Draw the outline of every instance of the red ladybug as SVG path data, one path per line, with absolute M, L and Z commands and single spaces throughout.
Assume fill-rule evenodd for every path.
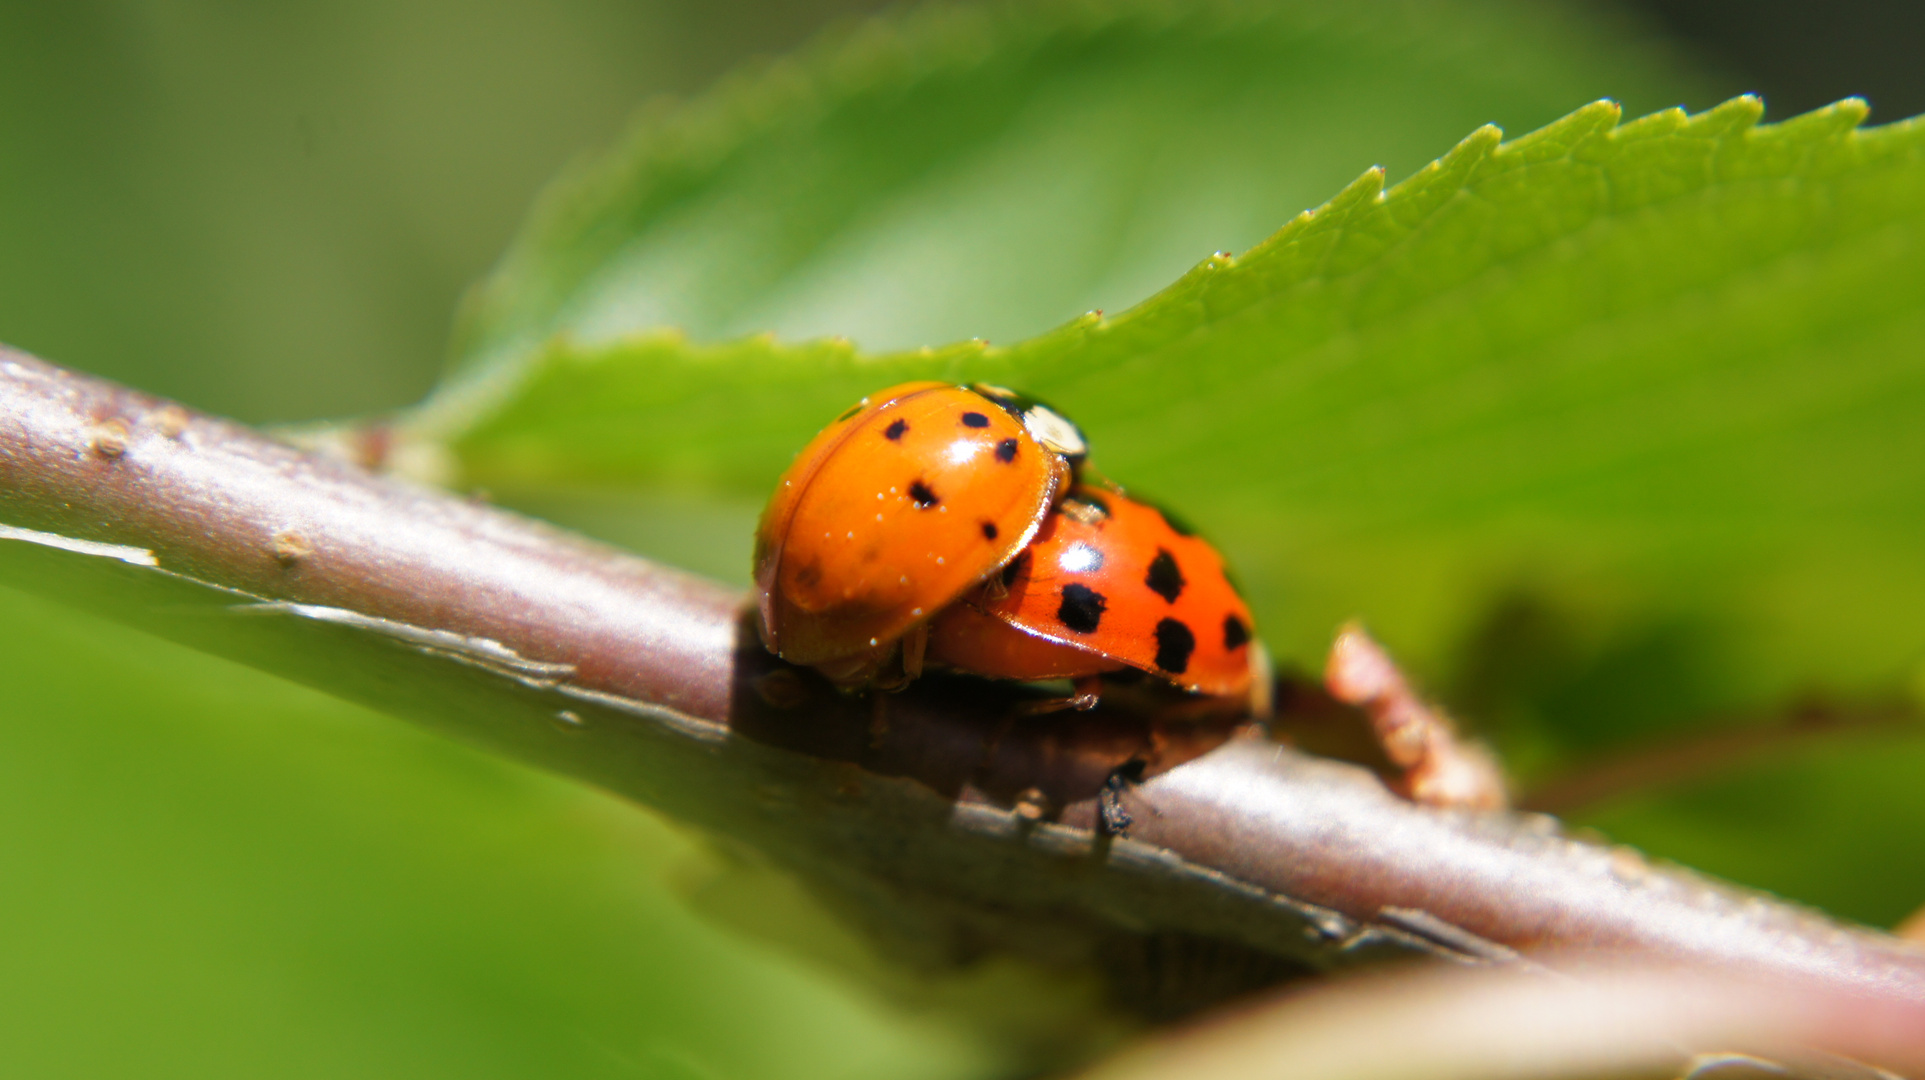
M 869 396 L 839 417 L 806 446 L 782 477 L 757 527 L 754 564 L 764 645 L 791 662 L 816 667 L 838 684 L 851 687 L 917 675 L 928 620 L 1003 567 L 1027 546 L 1070 484 L 1087 447 L 1075 426 L 1033 399 L 996 387 L 914 381 Z
M 1086 708 L 1095 703 L 1102 674 L 1136 667 L 1198 694 L 1251 699 L 1267 663 L 1255 641 L 1251 611 L 1228 579 L 1217 550 L 1159 509 L 1116 492 L 1079 485 L 1056 507 L 1029 546 L 996 577 L 942 613 L 931 628 L 929 659 L 984 676 L 1024 680 L 1077 679 L 1077 696 L 1066 703 Z

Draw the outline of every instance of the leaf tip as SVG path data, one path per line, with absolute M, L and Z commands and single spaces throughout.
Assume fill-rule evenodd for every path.
M 1425 167 L 1419 175 L 1461 171 L 1494 152 L 1503 143 L 1503 130 L 1495 124 L 1487 123 L 1475 129 L 1445 154 Z
M 1759 95 L 1747 93 L 1727 100 L 1703 112 L 1689 117 L 1689 127 L 1703 134 L 1745 130 L 1756 126 L 1765 113 L 1765 103 Z
M 1543 127 L 1523 135 L 1499 148 L 1499 152 L 1509 155 L 1522 154 L 1527 161 L 1561 156 L 1568 153 L 1578 144 L 1609 131 L 1618 125 L 1622 116 L 1622 106 L 1612 99 L 1598 99 Z
M 1314 216 L 1319 216 L 1365 203 L 1381 199 L 1384 189 L 1386 170 L 1382 165 L 1371 165 L 1357 178 L 1340 191 L 1323 206 L 1308 212 Z
M 1768 134 L 1797 141 L 1822 141 L 1858 128 L 1866 119 L 1871 111 L 1869 103 L 1863 98 L 1853 96 L 1759 128 L 1758 135 Z
M 1872 107 L 1864 97 L 1851 96 L 1785 121 L 1786 125 L 1795 124 L 1831 130 L 1845 130 L 1860 126 L 1868 117 Z

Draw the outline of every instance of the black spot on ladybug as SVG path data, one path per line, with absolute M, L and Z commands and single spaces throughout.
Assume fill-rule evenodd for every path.
M 1059 622 L 1072 631 L 1086 634 L 1095 632 L 1098 628 L 1107 605 L 1105 597 L 1084 585 L 1073 583 L 1064 586 L 1061 593 L 1061 602 L 1057 615 Z
M 795 582 L 802 587 L 811 587 L 819 583 L 822 577 L 822 568 L 818 562 L 810 562 L 798 570 L 795 576 Z
M 1226 616 L 1223 623 L 1224 637 L 1224 646 L 1227 651 L 1232 651 L 1248 643 L 1250 639 L 1248 629 L 1245 623 L 1235 615 L 1231 614 Z
M 940 502 L 939 497 L 920 479 L 911 483 L 908 493 L 920 509 L 927 509 L 936 505 Z
M 836 422 L 846 421 L 861 412 L 864 406 L 859 403 L 848 410 L 836 418 Z
M 1158 506 L 1157 511 L 1171 530 L 1181 536 L 1188 537 L 1197 535 L 1195 529 L 1184 519 L 1165 508 Z
M 908 429 L 906 421 L 898 418 L 885 429 L 885 437 L 893 441 L 899 440 Z
M 1176 561 L 1168 550 L 1159 548 L 1148 569 L 1145 584 L 1169 603 L 1175 603 L 1187 584 Z
M 963 413 L 961 418 L 963 425 L 972 428 L 983 428 L 988 426 L 989 420 L 987 416 L 981 413 L 972 411 Z
M 995 541 L 998 537 L 999 531 L 996 525 L 992 522 L 988 521 L 981 522 L 981 530 L 983 535 L 986 540 Z
M 1158 623 L 1155 630 L 1158 647 L 1154 663 L 1160 669 L 1175 674 L 1185 673 L 1196 644 L 1194 634 L 1187 625 L 1175 619 L 1165 618 Z
M 1013 462 L 1017 454 L 1019 445 L 1017 439 L 1013 438 L 1003 439 L 998 445 L 995 454 L 998 460 L 1004 463 Z
M 1027 551 L 1019 555 L 1004 567 L 1000 575 L 1001 583 L 1006 587 L 1011 585 L 1026 564 L 1029 556 Z

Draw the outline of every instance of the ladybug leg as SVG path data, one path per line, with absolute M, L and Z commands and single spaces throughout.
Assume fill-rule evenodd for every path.
M 1106 778 L 1098 795 L 1097 820 L 1099 834 L 1103 836 L 1126 838 L 1134 819 L 1122 801 L 1123 795 L 1142 782 L 1146 764 L 1141 758 L 1132 758 L 1111 772 Z
M 1127 838 L 1129 828 L 1133 823 L 1133 818 L 1121 801 L 1122 794 L 1127 788 L 1127 783 L 1117 774 L 1113 773 L 1106 781 L 1099 795 L 1098 812 L 1099 829 L 1102 835 Z
M 890 726 L 887 707 L 888 692 L 879 691 L 870 693 L 871 713 L 868 731 L 870 749 L 880 749 L 887 738 Z
M 1097 674 L 1078 677 L 1073 680 L 1073 694 L 1068 700 L 1068 706 L 1078 711 L 1089 711 L 1099 703 L 1102 690 L 1102 676 Z
M 1100 702 L 1102 685 L 1101 674 L 1076 677 L 1073 681 L 1073 693 L 1067 697 L 1044 699 L 1026 703 L 1019 711 L 1026 715 L 1042 715 L 1066 710 L 1087 711 L 1092 709 Z
M 905 683 L 920 677 L 923 671 L 923 665 L 930 634 L 929 624 L 925 622 L 917 625 L 904 636 L 901 643 L 900 663 Z
M 870 683 L 873 689 L 887 693 L 900 692 L 922 674 L 929 634 L 928 623 L 923 623 L 908 631 L 879 665 Z
M 1377 740 L 1392 763 L 1403 771 L 1400 792 L 1414 801 L 1431 805 L 1495 809 L 1508 805 L 1504 782 L 1496 762 L 1482 745 L 1461 738 L 1447 714 L 1419 697 L 1387 654 L 1356 622 L 1342 627 L 1332 647 L 1325 673 L 1325 685 L 1335 699 L 1363 710 L 1370 718 Z

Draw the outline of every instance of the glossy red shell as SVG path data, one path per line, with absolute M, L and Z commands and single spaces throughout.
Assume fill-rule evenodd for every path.
M 757 531 L 754 565 L 764 643 L 790 662 L 816 666 L 840 682 L 862 682 L 908 630 L 931 617 L 1006 564 L 1030 542 L 1068 480 L 1069 468 L 1059 455 L 1045 451 L 1026 430 L 1022 420 L 974 390 L 935 381 L 900 385 L 871 396 L 832 423 L 804 448 L 778 483 Z
M 1227 578 L 1221 557 L 1209 543 L 1172 524 L 1160 510 L 1117 493 L 1078 487 L 1052 512 L 1027 550 L 997 579 L 945 612 L 932 627 L 928 658 L 985 676 L 1020 679 L 1075 677 L 1135 666 L 1187 689 L 1211 695 L 1242 696 L 1251 692 L 1255 654 L 1251 611 Z

